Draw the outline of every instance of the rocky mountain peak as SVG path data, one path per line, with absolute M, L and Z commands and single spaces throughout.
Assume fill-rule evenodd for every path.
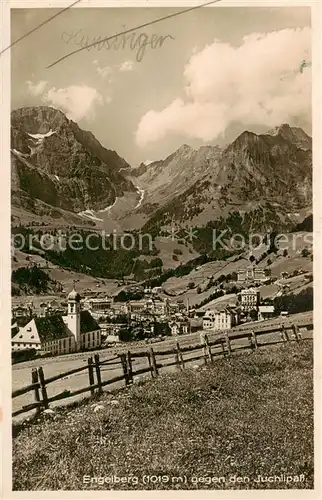
M 259 150 L 259 151 L 263 152 L 266 148 L 265 144 L 258 135 L 249 131 L 245 131 L 237 137 L 226 149 L 225 152 L 230 153 L 237 153 L 237 154 L 248 151 L 251 152 Z
M 268 135 L 275 137 L 281 137 L 289 142 L 290 142 L 298 147 L 305 149 L 312 149 L 312 139 L 302 128 L 298 127 L 291 127 L 289 124 L 285 123 L 279 126 L 275 127 L 267 132 L 267 136 Z
M 11 126 L 22 130 L 29 134 L 46 134 L 51 131 L 55 131 L 59 129 L 61 125 L 69 123 L 69 121 L 62 111 L 48 106 L 31 106 L 17 109 L 12 111 L 11 116 Z
M 186 144 L 184 144 L 178 148 L 175 154 L 179 156 L 185 156 L 190 155 L 196 151 L 190 146 Z
M 11 113 L 12 191 L 14 204 L 32 207 L 33 200 L 38 199 L 37 203 L 44 203 L 53 207 L 78 213 L 90 209 L 99 210 L 111 205 L 126 192 L 137 193 L 133 183 L 124 177 L 122 170 L 129 168 L 129 164 L 114 151 L 104 148 L 91 132 L 83 130 L 60 111 L 47 106 L 34 106 L 15 110 Z

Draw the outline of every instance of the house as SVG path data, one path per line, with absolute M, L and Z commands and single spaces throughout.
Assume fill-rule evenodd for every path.
M 29 306 L 23 307 L 25 306 L 17 306 L 12 309 L 12 316 L 13 318 L 30 317 L 32 316 L 32 308 Z
M 223 330 L 230 329 L 238 323 L 238 314 L 233 308 L 227 307 L 220 310 L 207 310 L 203 318 L 203 330 Z
M 168 305 L 167 301 L 160 300 L 156 300 L 156 298 L 153 302 L 154 308 L 154 314 L 158 315 L 159 316 L 163 316 L 167 315 L 168 311 Z
M 257 309 L 260 299 L 260 293 L 254 288 L 250 288 L 248 289 L 243 289 L 240 294 L 241 309 L 245 312 L 250 311 L 254 309 Z
M 268 319 L 274 316 L 275 309 L 273 305 L 260 305 L 258 308 L 258 319 L 259 321 L 263 320 Z
M 111 344 L 115 344 L 120 342 L 119 335 L 107 335 L 104 341 L 104 345 Z
M 102 335 L 109 336 L 118 336 L 119 332 L 125 327 L 127 326 L 126 324 L 122 323 L 104 323 L 100 325 Z
M 30 326 L 26 329 L 26 322 L 29 326 L 33 320 L 28 322 L 28 320 L 24 322 L 24 326 L 19 326 L 19 322 L 13 318 L 11 328 L 11 339 L 12 351 L 16 351 L 26 349 L 34 348 L 40 351 L 41 347 L 41 343 L 34 331 Z
M 19 328 L 19 332 L 12 338 L 12 350 L 23 349 L 33 347 L 39 350 L 50 352 L 55 355 L 80 351 L 96 348 L 101 345 L 101 331 L 99 325 L 88 311 L 80 311 L 80 295 L 73 289 L 68 298 L 68 311 L 66 316 L 57 315 L 36 317 L 31 320 L 23 327 Z
M 170 321 L 169 324 L 171 335 L 175 336 L 177 335 L 181 335 L 189 333 L 189 322 L 187 321 Z

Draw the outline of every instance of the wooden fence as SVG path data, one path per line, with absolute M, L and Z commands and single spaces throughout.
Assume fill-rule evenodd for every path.
M 42 367 L 31 369 L 31 384 L 25 387 L 12 392 L 12 399 L 30 392 L 33 393 L 33 402 L 12 413 L 13 417 L 35 409 L 37 415 L 42 411 L 48 409 L 52 402 L 77 396 L 90 391 L 90 396 L 102 393 L 104 387 L 124 380 L 126 386 L 132 384 L 135 376 L 150 373 L 152 378 L 157 377 L 160 369 L 174 366 L 179 370 L 183 370 L 188 363 L 198 360 L 203 359 L 204 363 L 213 363 L 215 357 L 229 357 L 237 351 L 247 349 L 256 350 L 261 347 L 281 343 L 285 344 L 291 341 L 298 342 L 305 340 L 312 340 L 311 338 L 303 339 L 300 329 L 313 330 L 313 321 L 308 323 L 292 324 L 292 325 L 264 328 L 259 331 L 251 330 L 243 331 L 228 331 L 223 334 L 212 335 L 212 338 L 204 333 L 204 342 L 193 345 L 185 345 L 189 339 L 180 338 L 181 342 L 175 341 L 174 345 L 160 351 L 156 351 L 151 347 L 145 346 L 137 352 L 129 351 L 118 354 L 111 358 L 101 361 L 98 354 L 89 358 L 86 366 L 79 367 L 51 377 L 46 378 Z M 67 390 L 48 398 L 47 389 L 50 384 L 56 381 L 87 370 L 89 383 L 86 387 L 71 391 Z M 120 370 L 121 374 L 102 381 L 102 373 L 107 370 Z M 278 333 L 278 338 L 268 342 L 261 342 L 261 337 Z M 134 367 L 137 363 L 141 364 L 147 362 L 145 367 Z M 245 344 L 236 346 L 236 342 L 245 340 Z

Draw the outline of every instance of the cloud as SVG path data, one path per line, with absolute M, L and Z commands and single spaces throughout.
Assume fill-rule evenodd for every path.
M 43 80 L 39 81 L 38 83 L 34 83 L 30 80 L 26 81 L 29 93 L 34 96 L 38 96 L 42 94 L 48 82 Z
M 137 144 L 142 147 L 152 142 L 160 140 L 169 134 L 178 134 L 205 141 L 211 141 L 223 135 L 230 124 L 234 122 L 241 122 L 244 126 L 258 124 L 270 127 L 299 118 L 311 122 L 311 31 L 309 27 L 297 29 L 285 29 L 268 33 L 254 33 L 244 38 L 239 46 L 235 46 L 215 40 L 200 51 L 192 55 L 184 70 L 185 85 L 184 90 L 184 98 L 175 98 L 167 107 L 160 111 L 150 110 L 141 118 L 136 133 Z
M 102 97 L 96 89 L 84 85 L 80 86 L 73 85 L 66 88 L 57 89 L 54 87 L 49 90 L 43 97 L 44 102 L 50 103 L 54 107 L 60 109 L 65 112 L 68 118 L 76 122 L 85 117 L 88 119 L 95 119 L 95 114 L 96 106 L 103 104 L 104 101 Z
M 113 73 L 113 69 L 110 67 L 109 66 L 101 67 L 98 65 L 98 61 L 94 59 L 93 64 L 96 68 L 95 68 L 98 74 L 104 79 L 111 77 L 112 73 Z M 111 80 L 113 79 L 109 78 L 109 82 L 113 81 Z
M 122 71 L 132 71 L 134 68 L 134 62 L 130 60 L 126 61 L 125 61 L 120 65 L 119 70 Z

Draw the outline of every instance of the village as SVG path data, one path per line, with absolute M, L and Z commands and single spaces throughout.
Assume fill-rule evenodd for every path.
M 202 307 L 197 308 L 182 300 L 166 296 L 162 287 L 144 288 L 133 285 L 116 296 L 108 296 L 98 292 L 77 290 L 76 284 L 64 300 L 56 299 L 50 302 L 42 302 L 36 308 L 33 302 L 13 307 L 12 312 L 11 341 L 13 354 L 17 351 L 36 351 L 38 355 L 59 355 L 105 348 L 124 342 L 135 341 L 155 342 L 164 340 L 168 336 L 177 336 L 201 332 L 222 332 L 249 321 L 261 321 L 272 318 L 277 314 L 271 299 L 261 298 L 260 286 L 272 281 L 262 269 L 257 269 L 254 265 L 247 268 L 239 270 L 235 284 L 237 292 L 233 301 L 225 301 L 225 291 L 221 290 L 221 297 Z M 288 311 L 279 311 L 279 315 L 288 315 Z

